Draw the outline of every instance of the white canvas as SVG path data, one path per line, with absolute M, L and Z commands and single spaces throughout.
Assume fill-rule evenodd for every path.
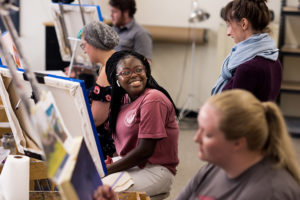
M 80 8 L 78 4 L 63 4 L 64 15 L 63 14 L 66 27 L 67 37 L 76 38 L 78 33 L 84 26 L 80 11 Z M 64 39 L 62 24 L 59 18 L 61 14 L 58 3 L 53 3 L 51 9 L 55 28 L 61 54 L 62 60 L 67 61 L 71 61 L 71 55 L 68 49 Z M 82 5 L 84 15 L 86 24 L 93 21 L 103 21 L 99 5 Z M 75 56 L 75 63 L 80 63 L 91 67 L 90 61 L 88 57 L 81 48 L 77 48 Z M 69 40 L 71 47 L 72 52 L 76 41 Z
M 64 125 L 70 133 L 72 137 L 83 136 L 94 161 L 98 171 L 101 177 L 105 175 L 106 170 L 98 137 L 93 120 L 87 96 L 85 93 L 84 81 L 73 79 L 52 75 L 45 75 L 42 79 L 44 83 L 39 82 L 38 86 L 42 90 L 51 92 L 55 101 L 57 107 L 63 120 Z M 29 119 L 26 118 L 25 112 L 22 102 L 17 110 L 15 108 L 19 99 L 14 89 L 13 84 L 11 84 L 11 76 L 8 69 L 0 65 L 0 92 L 8 119 L 15 138 L 18 149 L 23 154 L 24 150 L 29 149 L 35 152 L 39 150 L 36 147 L 32 148 L 30 141 L 26 140 L 26 136 L 32 138 L 33 142 L 38 136 L 32 135 Z M 31 88 L 29 82 L 24 80 L 23 75 L 23 70 L 19 70 L 17 74 L 24 85 L 28 94 L 28 99 L 31 95 Z M 33 100 L 30 101 L 34 104 Z

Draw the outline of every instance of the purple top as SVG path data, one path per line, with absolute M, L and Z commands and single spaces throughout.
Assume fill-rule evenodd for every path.
M 258 56 L 238 66 L 235 71 L 233 76 L 227 83 L 224 87 L 222 91 L 238 88 L 247 90 L 253 93 L 259 100 L 264 101 L 275 101 L 280 91 L 282 78 L 282 66 L 279 60 L 275 61 L 269 60 Z

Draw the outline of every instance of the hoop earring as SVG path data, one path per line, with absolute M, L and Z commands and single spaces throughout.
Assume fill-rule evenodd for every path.
M 120 86 L 118 79 L 117 81 L 116 79 L 116 83 L 119 88 Z

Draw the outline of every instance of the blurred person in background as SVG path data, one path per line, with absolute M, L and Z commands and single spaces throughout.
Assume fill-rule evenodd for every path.
M 270 12 L 266 4 L 267 0 L 232 0 L 222 10 L 221 16 L 227 24 L 227 35 L 231 37 L 236 44 L 233 48 L 231 52 L 224 61 L 221 69 L 221 73 L 214 87 L 211 92 L 212 95 L 231 89 L 238 88 L 247 90 L 251 92 L 261 101 L 275 101 L 279 94 L 281 86 L 282 76 L 282 66 L 278 58 L 279 52 L 275 43 L 268 33 L 270 31 L 268 26 L 271 19 Z
M 115 47 L 115 51 L 126 50 L 134 51 L 145 56 L 150 62 L 152 59 L 152 38 L 150 34 L 147 30 L 137 23 L 135 19 L 134 20 L 134 15 L 136 11 L 136 4 L 135 0 L 109 0 L 110 10 L 110 14 L 113 26 L 113 28 L 118 34 L 120 38 L 120 43 Z

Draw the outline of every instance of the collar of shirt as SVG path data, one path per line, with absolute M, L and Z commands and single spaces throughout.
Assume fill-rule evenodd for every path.
M 135 20 L 133 17 L 130 22 L 124 26 L 120 27 L 116 27 L 118 31 L 128 30 L 132 28 L 135 22 Z

